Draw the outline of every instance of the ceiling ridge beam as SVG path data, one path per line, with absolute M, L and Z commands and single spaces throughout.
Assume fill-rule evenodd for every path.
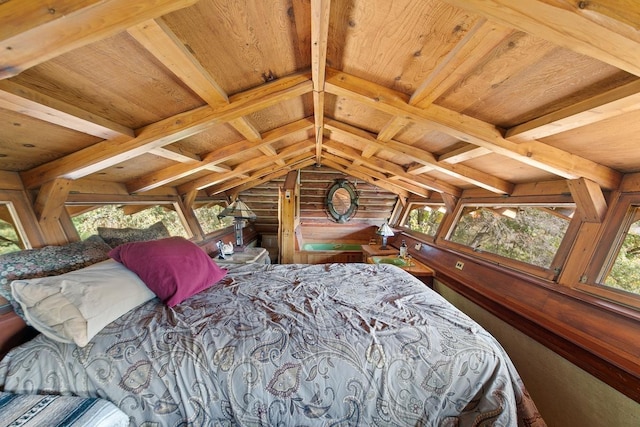
M 316 147 L 315 145 L 316 163 L 321 164 L 322 141 L 323 137 L 324 111 L 325 98 L 324 87 L 326 76 L 326 62 L 328 43 L 329 22 L 330 16 L 331 0 L 311 0 L 311 67 L 313 86 L 313 95 Z
M 2 5 L 0 16 L 0 28 L 14 29 L 11 31 L 5 30 L 1 32 L 0 49 L 2 56 L 0 60 L 0 79 L 14 76 L 27 69 L 75 49 L 117 34 L 136 24 L 195 4 L 197 0 L 158 0 L 151 2 L 133 2 L 129 0 L 92 1 L 82 0 L 70 0 L 58 3 L 65 5 L 59 10 L 52 6 L 48 7 L 39 2 L 10 2 Z M 16 28 L 16 17 L 24 17 L 29 19 L 17 20 L 23 24 Z
M 408 105 L 408 97 L 404 94 L 346 73 L 328 68 L 328 77 L 325 85 L 327 92 L 356 100 L 373 108 L 395 115 L 404 116 L 416 122 L 427 122 L 440 131 L 472 144 L 487 148 L 493 152 L 568 179 L 583 177 L 590 179 L 606 189 L 613 189 L 618 187 L 622 177 L 621 173 L 603 165 L 540 142 L 536 140 L 518 144 L 504 138 L 499 130 L 494 125 L 433 104 L 423 109 Z
M 633 20 L 625 20 L 621 17 L 628 16 L 637 17 L 640 13 L 640 2 L 619 2 L 620 13 L 615 13 L 616 5 L 609 10 L 599 6 L 599 2 L 580 1 L 572 2 L 557 0 L 445 0 L 446 2 L 462 9 L 470 11 L 502 24 L 522 31 L 606 63 L 640 77 L 640 47 L 638 41 L 631 36 L 636 30 L 632 25 Z
M 225 123 L 231 120 L 274 105 L 284 100 L 296 98 L 311 91 L 312 86 L 308 71 L 284 77 L 231 97 L 231 102 L 215 109 L 209 106 L 200 107 L 165 119 L 138 130 L 136 138 L 120 137 L 109 140 L 105 140 L 86 148 L 20 173 L 26 188 L 34 188 L 50 180 L 61 177 L 72 179 L 77 179 L 143 154 L 154 148 L 161 147 L 203 131 L 217 124 Z

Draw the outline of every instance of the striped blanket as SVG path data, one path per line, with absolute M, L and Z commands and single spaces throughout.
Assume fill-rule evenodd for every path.
M 111 403 L 103 399 L 53 395 L 29 395 L 0 392 L 0 427 L 9 427 L 63 426 L 74 427 L 86 426 L 97 427 L 124 427 L 129 425 L 129 417 Z

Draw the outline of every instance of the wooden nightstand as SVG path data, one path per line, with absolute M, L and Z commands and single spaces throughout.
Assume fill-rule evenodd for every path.
M 404 270 L 418 278 L 424 283 L 431 288 L 433 288 L 433 278 L 435 275 L 435 271 L 421 262 L 411 257 L 411 267 L 400 267 Z M 380 249 L 380 245 L 363 245 L 362 247 L 364 262 L 369 263 L 374 263 L 372 257 L 377 256 L 396 256 L 399 254 L 399 250 L 393 248 L 385 249 Z

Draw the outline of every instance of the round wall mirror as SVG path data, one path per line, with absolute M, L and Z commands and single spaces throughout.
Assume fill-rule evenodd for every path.
M 326 207 L 331 218 L 340 223 L 348 222 L 355 214 L 358 206 L 358 197 L 355 190 L 355 187 L 346 180 L 341 179 L 336 181 L 336 182 L 330 189 L 327 195 L 326 202 Z

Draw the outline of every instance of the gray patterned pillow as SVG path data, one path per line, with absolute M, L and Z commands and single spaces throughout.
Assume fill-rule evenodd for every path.
M 109 258 L 108 253 L 111 249 L 100 236 L 94 235 L 84 241 L 76 242 L 60 246 L 48 246 L 0 255 L 0 295 L 12 303 L 15 309 L 17 305 L 12 297 L 10 283 L 17 279 L 27 279 L 58 275 L 83 268 Z M 15 310 L 21 315 L 21 311 Z
M 143 241 L 156 240 L 171 237 L 165 225 L 160 221 L 146 228 L 142 229 L 130 228 L 118 228 L 98 227 L 97 231 L 100 237 L 112 248 L 114 248 L 122 244 L 139 241 Z

